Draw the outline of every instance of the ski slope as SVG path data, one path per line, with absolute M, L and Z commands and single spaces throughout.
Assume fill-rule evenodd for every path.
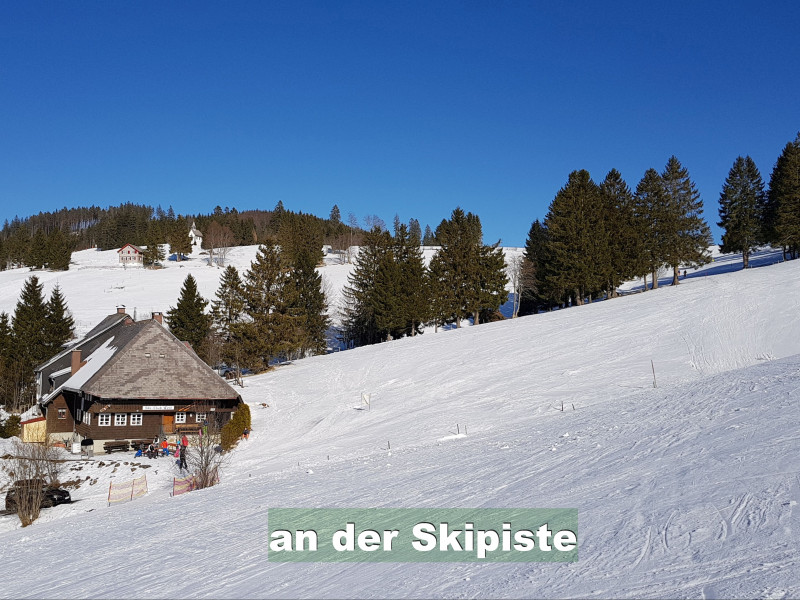
M 234 451 L 219 487 L 170 498 L 173 465 L 164 460 L 135 462 L 116 454 L 83 466 L 92 477 L 72 493 L 77 503 L 46 510 L 38 523 L 22 530 L 12 517 L 0 517 L 0 561 L 6 574 L 2 596 L 15 597 L 573 597 L 800 597 L 800 566 L 797 543 L 800 520 L 800 410 L 800 261 L 737 272 L 722 259 L 707 267 L 715 276 L 693 271 L 681 285 L 547 314 L 433 334 L 303 360 L 246 380 L 242 393 L 253 413 L 253 434 Z M 290 564 L 267 561 L 267 512 L 270 507 L 524 507 L 575 507 L 580 512 L 578 563 Z M 149 495 L 132 503 L 105 507 L 108 480 L 135 476 L 147 470 Z M 361 394 L 371 395 L 368 411 Z

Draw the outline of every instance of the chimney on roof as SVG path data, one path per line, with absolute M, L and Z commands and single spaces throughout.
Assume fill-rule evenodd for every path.
M 126 309 L 125 305 L 120 305 L 116 307 L 117 309 L 117 314 L 124 314 L 126 313 Z
M 71 351 L 71 375 L 73 375 L 83 366 L 82 359 L 82 351 L 79 349 L 75 349 Z
M 152 318 L 158 323 L 163 325 L 163 314 L 160 312 L 153 312 L 152 314 Z

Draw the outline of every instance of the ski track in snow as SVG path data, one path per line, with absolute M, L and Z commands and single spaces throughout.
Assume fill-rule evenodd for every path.
M 251 438 L 237 447 L 218 487 L 170 498 L 173 464 L 162 459 L 137 463 L 122 455 L 100 456 L 76 474 L 93 477 L 72 494 L 78 503 L 44 511 L 39 522 L 22 530 L 13 517 L 0 516 L 0 560 L 6 573 L 3 597 L 566 597 L 800 597 L 797 537 L 800 494 L 800 324 L 796 318 L 800 295 L 800 261 L 705 278 L 698 270 L 679 286 L 552 313 L 418 337 L 299 361 L 246 380 L 242 392 L 254 415 Z M 576 507 L 579 512 L 579 559 L 578 563 L 294 564 L 267 562 L 267 512 L 269 507 Z M 149 495 L 131 503 L 106 507 L 105 494 L 112 478 L 126 479 L 148 472 Z M 161 293 L 148 285 L 156 310 L 165 310 Z M 362 405 L 361 393 L 372 394 L 369 409 Z M 650 360 L 654 362 L 658 387 L 654 388 Z M 721 260 L 706 269 L 728 269 Z

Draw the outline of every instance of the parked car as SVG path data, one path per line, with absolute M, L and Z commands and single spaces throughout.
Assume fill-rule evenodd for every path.
M 71 496 L 68 491 L 48 484 L 42 479 L 16 480 L 7 492 L 5 502 L 6 510 L 17 511 L 17 502 L 18 496 L 23 489 L 30 487 L 38 487 L 42 489 L 41 500 L 41 508 L 50 507 L 66 503 L 71 503 Z

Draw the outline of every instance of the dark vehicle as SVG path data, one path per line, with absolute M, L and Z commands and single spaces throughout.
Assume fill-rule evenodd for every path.
M 6 510 L 13 511 L 17 511 L 17 501 L 18 495 L 22 492 L 27 492 L 27 488 L 35 489 L 37 487 L 41 488 L 41 508 L 52 507 L 60 504 L 71 503 L 71 497 L 69 491 L 48 485 L 44 480 L 40 479 L 17 480 L 7 492 L 5 503 Z

